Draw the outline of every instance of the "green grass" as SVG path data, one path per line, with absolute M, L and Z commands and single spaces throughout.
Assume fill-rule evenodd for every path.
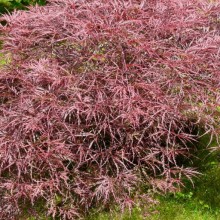
M 220 218 L 220 212 L 216 211 L 217 212 L 213 212 L 204 208 L 200 207 L 200 205 L 199 204 L 190 202 L 191 203 L 182 203 L 175 201 L 169 200 L 165 200 L 160 202 L 160 205 L 156 206 L 148 212 L 142 212 L 144 211 L 138 208 L 135 208 L 131 214 L 127 213 L 123 214 L 115 213 L 110 214 L 108 213 L 102 213 L 89 218 L 87 219 L 92 220 L 146 220 L 200 220 L 219 220 Z
M 170 199 L 172 200 L 167 200 L 161 201 L 160 205 L 157 207 L 155 207 L 158 213 L 153 215 L 147 219 L 158 220 L 172 220 L 170 219 L 179 220 L 215 220 L 220 219 L 220 215 L 219 217 L 220 212 L 218 211 L 212 211 L 205 203 L 200 204 L 199 202 L 193 201 L 181 202 L 174 200 Z M 139 218 L 142 219 L 144 218 Z

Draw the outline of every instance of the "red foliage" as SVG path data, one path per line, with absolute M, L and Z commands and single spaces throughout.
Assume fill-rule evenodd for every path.
M 40 199 L 44 199 L 47 206 L 48 214 L 66 219 L 72 219 L 92 207 L 109 204 L 113 201 L 130 207 L 133 203 L 132 199 L 139 184 L 143 184 L 165 191 L 174 190 L 181 182 L 182 176 L 190 177 L 197 173 L 189 168 L 184 168 L 178 158 L 188 156 L 187 143 L 194 140 L 192 132 L 196 126 L 202 127 L 205 131 L 214 133 L 215 121 L 218 114 L 220 61 L 219 57 L 220 35 L 220 2 L 204 0 L 141 0 L 50 0 L 46 7 L 31 7 L 29 11 L 21 11 L 2 17 L 8 24 L 0 29 L 4 34 L 4 52 L 11 54 L 11 63 L 0 72 L 0 196 L 1 219 L 14 218 L 26 200 L 34 204 Z

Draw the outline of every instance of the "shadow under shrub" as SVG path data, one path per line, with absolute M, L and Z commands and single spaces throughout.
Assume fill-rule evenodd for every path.
M 144 185 L 162 192 L 176 191 L 182 184 L 182 177 L 192 178 L 197 172 L 181 163 L 181 157 L 190 157 L 190 150 L 187 143 L 196 141 L 197 135 L 192 134 L 197 126 L 214 135 L 217 131 L 219 111 L 219 46 L 220 40 L 218 15 L 220 8 L 219 2 L 201 1 L 194 0 L 188 1 L 116 1 L 106 0 L 82 1 L 50 0 L 47 6 L 32 8 L 28 11 L 21 11 L 2 17 L 8 24 L 2 27 L 3 52 L 11 54 L 11 62 L 1 70 L 0 77 L 0 191 L 1 197 L 0 208 L 1 218 L 13 218 L 21 213 L 22 202 L 35 203 L 44 200 L 48 215 L 63 219 L 73 219 L 88 211 L 92 207 L 108 207 L 113 203 L 118 203 L 122 209 L 133 206 L 139 187 Z

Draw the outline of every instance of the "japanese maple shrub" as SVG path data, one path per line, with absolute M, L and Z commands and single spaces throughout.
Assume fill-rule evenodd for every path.
M 28 203 L 34 205 L 39 201 L 44 201 L 48 215 L 62 219 L 74 219 L 86 212 L 91 207 L 106 207 L 113 203 L 125 207 L 131 207 L 135 202 L 135 195 L 140 186 L 144 186 L 166 192 L 176 190 L 182 183 L 183 176 L 190 178 L 197 173 L 189 167 L 184 167 L 182 163 L 184 157 L 188 157 L 190 152 L 188 143 L 197 139 L 194 132 L 197 127 L 213 135 L 218 132 L 220 69 L 220 16 L 220 1 L 192 0 L 50 0 L 46 7 L 30 7 L 30 11 L 18 11 L 10 15 L 5 15 L 1 19 L 6 21 L 7 25 L 1 27 L 4 53 L 10 55 L 10 63 L 1 70 L 0 81 L 0 219 L 13 219 L 22 212 L 22 207 Z

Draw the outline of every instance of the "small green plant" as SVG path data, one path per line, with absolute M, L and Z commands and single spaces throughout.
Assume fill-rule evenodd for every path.
M 10 63 L 10 56 L 7 56 L 1 53 L 0 54 L 0 68 L 7 64 L 8 63 Z
M 187 200 L 191 200 L 193 195 L 193 191 L 192 193 L 191 191 L 186 193 L 182 192 L 178 192 L 173 196 L 178 200 L 185 200 L 183 201 Z

